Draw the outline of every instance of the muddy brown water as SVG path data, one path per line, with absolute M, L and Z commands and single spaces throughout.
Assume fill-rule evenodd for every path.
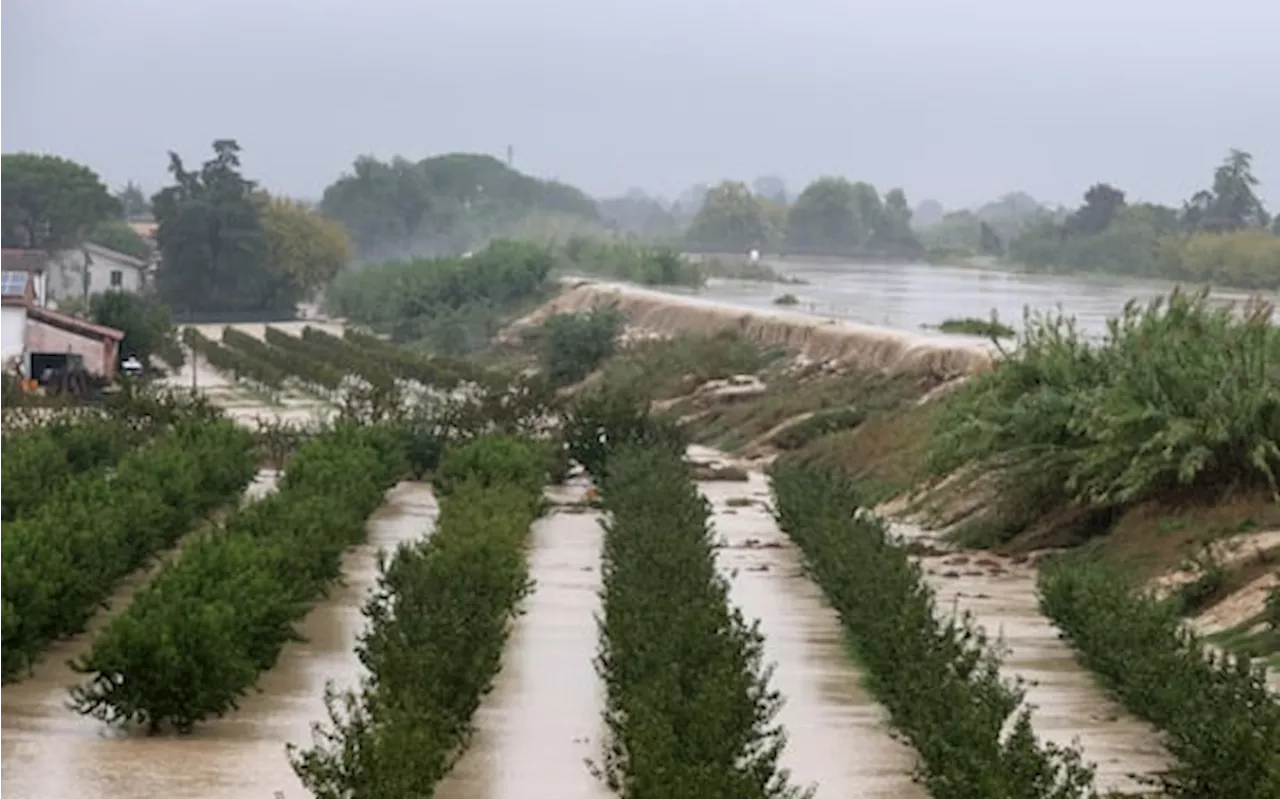
M 891 737 L 886 712 L 866 691 L 853 664 L 839 619 L 816 585 L 802 571 L 800 554 L 778 527 L 768 506 L 770 490 L 765 476 L 753 470 L 746 482 L 701 482 L 702 493 L 712 504 L 715 533 L 722 545 L 717 554 L 718 565 L 731 575 L 731 599 L 749 619 L 760 619 L 766 662 L 776 664 L 771 683 L 786 699 L 778 718 L 789 736 L 781 761 L 796 785 L 816 785 L 818 797 L 878 797 L 906 799 L 928 795 L 910 779 L 917 757 L 908 747 Z
M 557 797 L 565 799 L 587 799 L 612 795 L 591 773 L 587 763 L 598 759 L 602 743 L 604 691 L 592 665 L 597 648 L 596 613 L 599 607 L 600 558 L 603 535 L 597 512 L 581 513 L 558 509 L 535 523 L 531 532 L 529 572 L 536 585 L 513 626 L 493 691 L 487 695 L 476 716 L 476 731 L 471 747 L 436 791 L 439 799 L 500 799 L 522 797 Z M 551 489 L 551 500 L 571 503 L 584 497 L 585 484 Z
M 1001 669 L 1004 676 L 1026 680 L 1026 701 L 1032 709 L 1033 728 L 1040 737 L 1061 745 L 1079 744 L 1086 760 L 1096 764 L 1099 789 L 1138 793 L 1143 788 L 1131 775 L 1151 775 L 1170 766 L 1170 759 L 1154 728 L 1126 712 L 1076 660 L 1070 646 L 1061 639 L 1058 631 L 1038 608 L 1035 566 L 1017 563 L 982 552 L 955 552 L 921 558 L 927 581 L 934 588 L 940 613 L 969 612 L 993 640 L 998 638 L 1006 651 Z M 902 538 L 937 542 L 934 536 L 918 527 L 904 524 L 893 527 Z
M 30 679 L 5 687 L 2 697 L 2 767 L 0 786 L 6 799 L 54 799 L 91 797 L 133 799 L 140 797 L 259 798 L 308 796 L 291 770 L 284 750 L 287 743 L 309 744 L 311 723 L 325 718 L 323 694 L 327 679 L 344 688 L 356 684 L 360 668 L 352 649 L 363 623 L 359 607 L 376 578 L 376 552 L 430 533 L 437 507 L 426 484 L 404 482 L 390 491 L 383 506 L 370 518 L 368 542 L 349 551 L 344 559 L 344 583 L 334 588 L 297 626 L 305 641 L 287 644 L 274 668 L 259 678 L 259 691 L 243 698 L 240 708 L 202 726 L 189 736 L 148 736 L 113 730 L 66 708 L 67 687 L 78 680 L 64 662 L 84 651 L 92 640 L 89 632 L 53 647 Z M 112 605 L 119 609 L 144 580 L 136 576 Z

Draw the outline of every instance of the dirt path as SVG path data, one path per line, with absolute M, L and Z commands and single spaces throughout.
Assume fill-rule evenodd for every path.
M 1136 793 L 1141 787 L 1130 774 L 1151 774 L 1169 766 L 1168 755 L 1151 726 L 1130 715 L 1097 684 L 1091 674 L 1077 663 L 1072 651 L 1038 607 L 1035 567 L 982 552 L 959 552 L 920 558 L 928 581 L 935 590 L 940 612 L 970 612 L 991 637 L 1001 637 L 1008 650 L 1002 672 L 1027 681 L 1027 701 L 1032 707 L 1033 727 L 1040 737 L 1066 746 L 1078 739 L 1086 760 L 1096 763 L 1099 789 Z M 894 527 L 902 538 L 936 543 L 931 535 L 917 527 L 903 524 Z
M 777 525 L 767 505 L 771 494 L 765 476 L 754 470 L 748 482 L 703 482 L 700 489 L 713 505 L 715 530 L 723 545 L 718 554 L 719 567 L 731 573 L 731 600 L 750 618 L 758 618 L 765 638 L 765 659 L 776 666 L 771 685 L 786 698 L 779 719 L 790 737 L 782 759 L 796 785 L 816 784 L 818 797 L 878 797 L 908 799 L 927 795 L 911 778 L 916 755 L 890 736 L 886 712 L 864 689 L 849 654 L 840 621 L 815 584 L 802 571 L 800 555 Z M 699 450 L 699 461 L 708 454 Z
M 326 679 L 343 686 L 354 684 L 360 669 L 352 648 L 363 624 L 359 606 L 375 579 L 377 550 L 419 537 L 430 530 L 436 510 L 429 488 L 423 483 L 403 483 L 388 493 L 386 502 L 369 521 L 369 542 L 348 552 L 344 559 L 345 583 L 334 588 L 297 626 L 305 640 L 286 645 L 275 667 L 260 678 L 259 691 L 244 698 L 239 709 L 201 727 L 190 736 L 146 736 L 109 729 L 66 708 L 66 687 L 78 680 L 64 662 L 89 646 L 91 636 L 86 634 L 58 645 L 33 678 L 3 690 L 2 789 L 6 799 L 51 799 L 97 797 L 102 799 L 179 798 L 306 797 L 285 756 L 286 742 L 308 743 L 311 723 L 324 718 L 323 693 Z
M 529 570 L 535 585 L 504 649 L 502 667 L 492 692 L 486 697 L 476 717 L 477 731 L 470 748 L 435 793 L 441 799 L 488 799 L 538 797 L 581 799 L 611 796 L 604 786 L 591 775 L 586 760 L 598 758 L 603 727 L 603 689 L 593 668 L 598 636 L 594 616 L 599 607 L 601 530 L 598 513 L 582 513 L 560 508 L 533 524 Z M 552 501 L 574 501 L 582 497 L 586 486 L 577 485 L 551 490 Z

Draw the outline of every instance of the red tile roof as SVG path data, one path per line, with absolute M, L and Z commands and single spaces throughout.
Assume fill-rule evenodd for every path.
M 79 318 L 61 313 L 46 308 L 32 307 L 28 309 L 28 318 L 37 320 L 88 337 L 101 339 L 105 338 L 117 341 L 122 340 L 125 336 L 124 332 L 114 328 L 95 324 Z

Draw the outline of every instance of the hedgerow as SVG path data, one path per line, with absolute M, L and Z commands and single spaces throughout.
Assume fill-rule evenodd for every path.
M 276 335 L 271 334 L 274 329 L 269 328 L 268 341 L 281 346 L 288 346 L 299 352 L 309 353 L 314 357 L 325 360 L 348 373 L 357 375 L 375 388 L 390 389 L 395 385 L 395 374 L 375 359 L 369 357 L 340 338 L 308 325 L 302 331 L 300 337 L 287 337 L 292 340 L 287 342 L 283 338 L 286 334 L 275 331 Z
M 7 522 L 20 517 L 49 501 L 52 494 L 75 475 L 113 464 L 136 443 L 136 437 L 130 427 L 115 418 L 103 416 L 83 416 L 70 419 L 55 419 L 49 423 L 29 430 L 4 435 L 2 473 L 2 519 Z
M 47 501 L 4 529 L 3 564 L 3 672 L 6 680 L 17 675 L 53 640 L 79 631 L 121 578 L 144 564 L 157 551 L 172 545 L 197 519 L 232 498 L 245 487 L 254 474 L 253 436 L 229 421 L 192 420 L 180 422 L 150 446 L 122 457 L 111 474 L 86 473 L 54 488 Z
M 222 341 L 224 346 L 253 357 L 278 369 L 288 375 L 295 377 L 304 383 L 311 384 L 331 391 L 336 389 L 342 384 L 343 374 L 325 362 L 297 352 L 291 352 L 264 342 L 232 327 L 228 326 L 223 328 Z
M 278 390 L 282 385 L 286 376 L 284 371 L 249 354 L 229 349 L 209 339 L 192 327 L 184 328 L 183 341 L 218 370 L 232 373 L 237 379 L 244 378 L 260 384 L 270 389 Z
M 1057 316 L 1028 316 L 1016 347 L 991 372 L 977 376 L 946 400 L 929 457 L 932 470 L 942 475 L 976 460 L 1002 474 L 1002 503 L 1018 501 L 1042 514 L 1044 507 L 1068 501 L 1099 509 L 1113 508 L 1177 490 L 1256 485 L 1276 489 L 1280 475 L 1280 329 L 1270 323 L 1272 307 L 1255 301 L 1240 313 L 1210 305 L 1206 295 L 1176 292 L 1143 308 L 1131 302 L 1120 317 L 1110 320 L 1105 343 L 1091 346 L 1077 330 L 1073 319 Z
M 343 340 L 378 360 L 386 368 L 403 378 L 413 380 L 425 386 L 430 386 L 448 390 L 463 382 L 484 383 L 494 377 L 486 369 L 463 359 L 421 354 L 355 329 L 348 328 L 343 331 Z
M 968 616 L 939 620 L 934 597 L 917 565 L 893 540 L 882 520 L 854 516 L 860 505 L 857 487 L 843 475 L 778 461 L 771 470 L 780 523 L 804 553 L 809 569 L 840 616 L 864 669 L 869 687 L 890 713 L 891 723 L 912 745 L 920 756 L 916 776 L 935 799 L 986 799 L 990 797 L 1067 799 L 1094 796 L 1092 768 L 1082 764 L 1078 751 L 1036 741 L 1028 709 L 1018 710 L 1024 695 L 1020 686 L 1000 679 L 998 653 Z
M 1130 711 L 1164 731 L 1166 746 L 1178 763 L 1155 781 L 1167 795 L 1200 799 L 1272 799 L 1280 795 L 1280 700 L 1266 688 L 1266 666 L 1252 667 L 1247 659 L 1207 654 L 1195 635 L 1184 626 L 1176 603 L 1159 601 L 1139 592 L 1107 566 L 1073 557 L 1044 566 L 1039 581 L 1042 608 L 1071 642 L 1083 664 L 1099 675 Z
M 295 636 L 292 624 L 339 573 L 342 551 L 364 538 L 366 517 L 381 503 L 383 493 L 403 472 L 403 459 L 389 428 L 340 425 L 302 445 L 294 455 L 276 493 L 234 513 L 219 532 L 198 538 L 98 635 L 90 651 L 72 666 L 90 681 L 72 689 L 73 704 L 79 712 L 113 724 L 141 723 L 153 732 L 167 724 L 184 733 L 200 721 L 235 707 L 238 698 L 250 689 L 258 673 L 273 666 L 283 644 Z
M 525 542 L 540 492 L 541 465 L 525 458 L 526 470 L 507 472 L 509 483 L 483 466 L 473 479 L 460 478 L 443 498 L 435 532 L 420 542 L 401 545 L 380 576 L 377 589 L 363 611 L 369 623 L 356 650 L 368 673 L 356 689 L 336 692 L 331 684 L 326 691 L 329 723 L 315 725 L 310 749 L 288 748 L 294 770 L 314 796 L 329 799 L 357 796 L 432 796 L 436 783 L 448 772 L 469 741 L 474 714 L 498 670 L 509 625 L 518 603 L 529 589 Z M 450 451 L 440 470 L 461 476 L 477 459 Z M 483 449 L 487 443 L 482 438 L 470 446 Z
M 603 495 L 612 519 L 606 524 L 603 559 L 603 611 L 599 618 L 600 648 L 597 669 L 606 686 L 606 738 L 600 772 L 611 789 L 623 797 L 686 797 L 693 799 L 804 796 L 777 762 L 787 737 L 775 720 L 783 698 L 768 685 L 771 668 L 763 663 L 763 640 L 756 623 L 748 623 L 729 602 L 727 581 L 716 572 L 707 505 L 678 454 L 664 447 L 623 448 L 611 454 Z

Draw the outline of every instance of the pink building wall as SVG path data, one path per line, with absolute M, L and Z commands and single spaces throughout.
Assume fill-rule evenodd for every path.
M 85 368 L 89 373 L 111 379 L 115 377 L 118 342 L 110 339 L 98 339 L 77 334 L 29 317 L 27 321 L 26 334 L 27 352 L 32 353 L 78 353 L 83 359 Z

